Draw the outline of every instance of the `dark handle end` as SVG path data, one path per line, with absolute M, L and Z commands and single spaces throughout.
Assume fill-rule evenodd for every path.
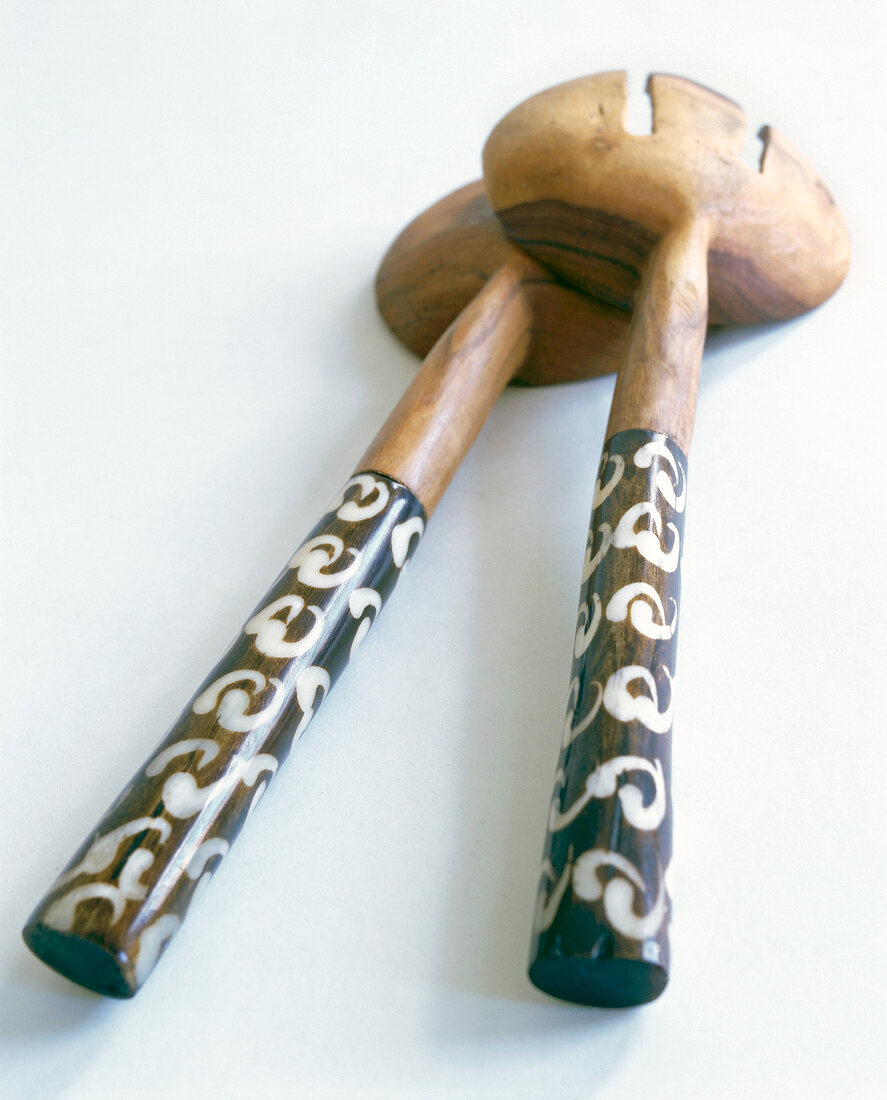
M 655 1000 L 665 989 L 669 976 L 665 967 L 640 960 L 610 956 L 571 956 L 553 950 L 546 954 L 537 956 L 530 966 L 528 973 L 531 982 L 542 991 L 559 999 L 588 1006 L 619 1008 L 637 1006 Z
M 93 992 L 118 999 L 127 999 L 133 997 L 138 988 L 132 963 L 124 952 L 115 952 L 109 944 L 94 940 L 85 935 L 61 932 L 38 921 L 31 921 L 22 931 L 24 942 L 37 958 L 64 977 Z

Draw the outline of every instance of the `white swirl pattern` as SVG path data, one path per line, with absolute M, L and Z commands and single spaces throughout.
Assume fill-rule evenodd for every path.
M 605 522 L 598 527 L 598 532 L 601 536 L 601 540 L 597 550 L 594 550 L 594 529 L 589 530 L 588 544 L 586 550 L 582 574 L 582 584 L 586 583 L 593 575 L 607 554 L 613 544 L 613 532 L 611 526 Z
M 562 749 L 567 748 L 582 733 L 590 726 L 597 714 L 603 699 L 603 690 L 597 682 L 593 684 L 597 689 L 597 698 L 587 712 L 581 719 L 577 720 L 575 716 L 575 708 L 577 704 L 580 692 L 580 681 L 577 676 L 570 684 L 568 707 L 563 729 Z
M 308 540 L 293 556 L 289 563 L 289 567 L 295 570 L 297 582 L 313 588 L 326 589 L 339 587 L 353 576 L 359 568 L 361 559 L 361 551 L 353 548 L 346 548 L 342 538 L 333 534 L 323 534 Z M 346 553 L 350 558 L 349 564 L 344 568 L 331 573 L 325 571 L 337 561 Z
M 624 459 L 619 454 L 611 456 L 604 450 L 601 462 L 601 469 L 595 485 L 592 508 L 595 509 L 609 497 L 619 483 L 623 475 L 625 467 Z M 602 485 L 602 478 L 607 466 L 612 462 L 614 469 L 606 483 Z
M 249 732 L 264 724 L 270 723 L 285 701 L 282 682 L 274 676 L 267 680 L 263 674 L 249 669 L 237 669 L 218 678 L 196 698 L 192 706 L 193 713 L 199 715 L 207 714 L 215 710 L 219 727 L 229 732 L 242 733 Z M 242 688 L 233 686 L 245 682 L 252 683 L 256 695 L 261 695 L 269 684 L 273 686 L 274 692 L 270 701 L 262 710 L 252 714 L 246 713 L 253 700 L 252 695 Z
M 310 650 L 321 638 L 324 625 L 324 614 L 318 606 L 306 605 L 305 599 L 296 594 L 290 594 L 273 601 L 251 618 L 244 628 L 244 633 L 255 635 L 255 647 L 261 653 L 270 657 L 288 658 L 300 656 Z M 285 640 L 291 624 L 305 611 L 313 617 L 309 631 L 301 637 L 290 641 Z M 282 611 L 286 612 L 285 619 L 277 618 Z
M 176 742 L 163 750 L 152 759 L 145 768 L 145 776 L 152 777 L 158 775 L 164 770 L 171 761 L 185 755 L 196 753 L 199 757 L 196 767 L 198 771 L 217 756 L 219 751 L 219 743 L 206 738 L 196 738 Z
M 641 502 L 630 508 L 621 518 L 612 536 L 612 545 L 621 549 L 634 547 L 648 562 L 669 573 L 674 572 L 677 568 L 680 557 L 680 535 L 675 524 L 669 522 L 666 527 L 671 533 L 671 544 L 666 550 L 661 542 L 663 520 L 655 505 L 649 502 Z M 653 524 L 653 531 L 646 529 L 637 532 L 636 527 L 639 520 L 648 515 Z
M 142 877 L 154 862 L 155 855 L 146 848 L 137 848 L 128 858 L 119 876 L 117 885 L 102 882 L 86 883 L 76 887 L 48 906 L 43 918 L 43 924 L 62 932 L 70 932 L 73 926 L 77 907 L 81 902 L 100 898 L 108 901 L 112 908 L 109 926 L 117 923 L 123 915 L 128 900 L 142 900 L 147 895 L 147 886 L 141 882 Z
M 601 620 L 602 611 L 600 596 L 596 593 L 591 594 L 591 604 L 585 603 L 580 609 L 574 644 L 574 658 L 579 658 L 587 649 L 594 637 Z
M 242 781 L 247 787 L 253 787 L 261 774 L 268 772 L 273 776 L 278 768 L 278 760 L 271 754 L 258 754 L 248 760 L 239 756 L 221 778 L 204 787 L 199 787 L 194 776 L 186 772 L 176 772 L 167 779 L 163 787 L 162 796 L 166 812 L 176 819 L 189 819 L 204 810 L 209 803 L 229 796 L 236 786 Z
M 569 858 L 560 876 L 557 875 L 550 860 L 545 858 L 541 869 L 541 873 L 547 883 L 553 883 L 552 887 L 541 890 L 538 895 L 534 923 L 534 930 L 538 934 L 548 929 L 553 922 L 570 882 L 572 871 L 572 862 Z
M 403 567 L 409 555 L 411 539 L 415 536 L 418 542 L 424 531 L 424 521 L 420 516 L 415 516 L 410 519 L 396 526 L 392 532 L 391 541 L 391 547 L 392 557 L 395 565 L 399 570 Z
M 370 588 L 358 588 L 349 597 L 348 605 L 351 615 L 358 620 L 358 627 L 351 644 L 350 651 L 351 658 L 362 643 L 381 608 L 382 601 L 378 592 Z M 374 612 L 373 616 L 367 615 L 366 612 L 372 608 Z
M 181 918 L 174 914 L 165 914 L 147 926 L 140 936 L 139 949 L 135 970 L 135 977 L 138 984 L 142 984 L 153 969 L 164 947 L 180 927 Z
M 357 523 L 374 517 L 382 513 L 389 504 L 390 492 L 387 483 L 369 474 L 358 474 L 353 477 L 329 506 L 328 511 L 335 512 L 338 519 L 352 523 Z M 356 498 L 344 501 L 350 489 L 356 487 L 359 491 Z
M 220 837 L 213 837 L 203 842 L 189 861 L 186 868 L 187 876 L 193 880 L 198 880 L 204 872 L 208 861 L 216 856 L 224 857 L 230 849 L 230 845 L 228 841 Z
M 161 843 L 167 840 L 171 831 L 171 825 L 162 818 L 142 817 L 127 822 L 95 840 L 79 863 L 56 879 L 56 888 L 73 880 L 83 874 L 95 874 L 106 869 L 114 862 L 123 841 L 144 832 L 157 832 Z
M 311 666 L 299 674 L 296 687 L 297 701 L 303 715 L 295 731 L 294 740 L 298 740 L 312 719 L 318 706 L 317 697 L 319 692 L 328 692 L 331 684 L 330 677 L 326 670 L 318 666 Z
M 653 780 L 654 792 L 652 800 L 646 805 L 643 792 L 636 784 L 626 783 L 618 789 L 618 796 L 626 822 L 643 832 L 657 829 L 665 816 L 666 808 L 665 779 L 661 762 L 657 759 L 652 762 L 642 757 L 627 755 L 610 758 L 586 777 L 582 794 L 565 810 L 560 810 L 558 790 L 567 780 L 562 768 L 556 777 L 556 791 L 549 813 L 549 831 L 555 833 L 573 823 L 591 799 L 606 799 L 616 793 L 620 776 L 631 771 L 646 772 Z
M 634 457 L 634 463 L 640 469 L 649 469 L 655 458 L 663 458 L 674 475 L 673 481 L 666 470 L 662 469 L 657 471 L 655 483 L 658 490 L 673 509 L 679 514 L 683 513 L 686 500 L 686 478 L 683 467 L 666 444 L 658 439 L 647 443 L 637 450 Z
M 635 895 L 646 896 L 647 888 L 644 878 L 633 864 L 619 853 L 600 849 L 591 849 L 582 853 L 576 860 L 573 867 L 572 890 L 583 901 L 593 902 L 603 898 L 604 910 L 609 923 L 618 932 L 632 940 L 644 940 L 658 931 L 666 915 L 667 905 L 664 883 L 661 874 L 658 893 L 653 905 L 646 914 L 638 916 L 634 909 Z M 619 873 L 603 885 L 598 872 L 607 867 L 611 867 Z
M 665 734 L 671 729 L 673 713 L 673 679 L 668 669 L 664 665 L 662 670 L 669 683 L 669 702 L 663 710 L 659 711 L 659 694 L 653 674 L 644 666 L 634 665 L 620 668 L 608 678 L 603 697 L 603 704 L 608 713 L 619 722 L 639 721 L 653 733 Z M 649 696 L 642 693 L 634 694 L 629 691 L 629 685 L 639 680 L 643 682 L 650 692 Z
M 668 640 L 673 637 L 677 622 L 677 602 L 673 597 L 667 597 L 673 608 L 672 620 L 668 622 L 662 600 L 658 592 L 649 584 L 642 581 L 622 586 L 611 598 L 606 609 L 606 618 L 612 622 L 621 622 L 630 617 L 631 624 L 640 633 L 652 640 Z M 656 622 L 653 616 L 654 607 L 658 613 L 660 621 Z

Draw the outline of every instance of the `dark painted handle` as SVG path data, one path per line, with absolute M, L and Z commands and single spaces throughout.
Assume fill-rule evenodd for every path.
M 582 582 L 568 710 L 550 814 L 528 976 L 540 989 L 565 1000 L 608 1007 L 636 1005 L 656 998 L 666 986 L 669 962 L 668 926 L 670 902 L 666 882 L 672 847 L 671 734 L 687 460 L 672 440 L 656 432 L 633 430 L 619 432 L 606 443 L 596 487 Z
M 292 559 L 219 664 L 212 671 L 166 737 L 84 843 L 32 915 L 23 933 L 27 944 L 40 958 L 73 981 L 106 995 L 128 998 L 141 987 L 278 769 L 365 636 L 423 532 L 425 517 L 421 504 L 406 487 L 375 473 L 355 474 Z

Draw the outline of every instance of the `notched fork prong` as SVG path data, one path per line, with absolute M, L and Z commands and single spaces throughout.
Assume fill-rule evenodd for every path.
M 627 74 L 623 69 L 601 74 L 595 78 L 593 86 L 593 98 L 591 106 L 592 121 L 598 125 L 612 131 L 625 131 L 628 105 L 628 85 Z
M 788 139 L 777 130 L 766 124 L 757 133 L 763 144 L 760 162 L 760 171 L 769 180 L 775 180 L 779 177 L 788 183 L 794 180 L 803 185 L 803 181 L 811 176 L 812 170 L 804 157 Z
M 741 159 L 746 130 L 745 112 L 733 101 L 701 85 L 681 77 L 668 74 L 654 73 L 648 77 L 646 89 L 652 102 L 654 136 L 667 136 L 670 131 L 694 132 L 707 146 L 716 147 L 719 152 L 732 158 Z

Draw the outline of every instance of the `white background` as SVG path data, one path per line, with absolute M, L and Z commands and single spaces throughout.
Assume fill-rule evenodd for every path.
M 7 3 L 3 4 L 2 151 L 2 786 L 0 790 L 0 1096 L 35 1097 L 423 1095 L 598 1097 L 876 1097 L 887 1073 L 885 931 L 885 366 L 885 15 L 879 2 L 462 3 Z M 766 121 L 788 134 L 821 171 L 849 220 L 855 251 L 848 281 L 832 301 L 802 320 L 709 341 L 691 467 L 675 752 L 676 847 L 672 985 L 654 1005 L 609 1013 L 559 1004 L 534 991 L 523 973 L 566 690 L 581 557 L 612 380 L 505 394 L 446 496 L 397 594 L 145 989 L 130 1003 L 107 1002 L 56 977 L 23 948 L 18 931 L 38 897 L 160 737 L 346 476 L 416 368 L 375 314 L 371 280 L 385 249 L 404 224 L 441 195 L 478 175 L 482 141 L 501 115 L 532 92 L 575 76 L 624 66 L 632 77 L 632 127 L 649 124 L 642 86 L 648 70 L 681 72 L 742 102 L 753 133 Z

